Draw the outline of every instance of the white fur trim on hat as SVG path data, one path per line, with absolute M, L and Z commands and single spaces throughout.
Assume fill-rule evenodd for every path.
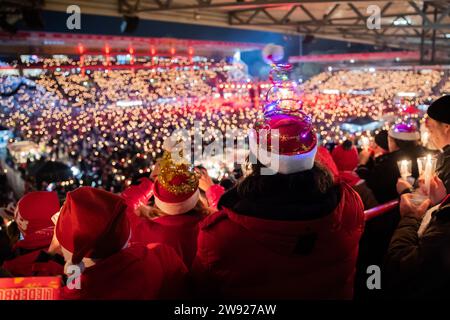
M 395 139 L 407 141 L 415 141 L 420 139 L 420 135 L 419 132 L 415 131 L 416 132 L 396 132 L 395 130 L 391 129 L 390 129 L 388 133 L 389 136 Z
M 185 213 L 193 209 L 196 205 L 198 201 L 199 197 L 200 194 L 198 189 L 197 189 L 192 196 L 187 199 L 184 201 L 176 203 L 172 203 L 164 202 L 161 200 L 155 195 L 155 205 L 164 212 L 168 214 L 169 215 L 176 215 Z
M 287 156 L 287 155 L 274 155 L 279 157 L 279 172 L 283 174 L 289 174 L 304 171 L 311 170 L 314 165 L 315 156 L 317 151 L 317 143 L 312 150 L 307 153 L 300 154 Z
M 318 147 L 317 142 L 314 148 L 310 151 L 306 153 L 299 154 L 293 155 L 281 155 L 274 153 L 269 152 L 265 150 L 261 149 L 260 145 L 256 145 L 256 135 L 254 131 L 251 131 L 249 135 L 249 139 L 253 141 L 250 142 L 250 152 L 254 154 L 259 161 L 275 174 L 275 173 L 288 174 L 300 172 L 309 170 L 313 169 L 315 157 Z M 257 146 L 258 152 L 255 152 L 254 146 Z
M 310 170 L 312 169 L 314 165 L 315 155 L 317 151 L 317 143 L 316 146 L 310 151 L 306 153 L 294 155 L 280 155 L 273 153 L 267 153 L 267 157 L 271 161 L 265 161 L 265 163 L 259 159 L 261 163 L 274 171 L 274 173 L 289 174 Z

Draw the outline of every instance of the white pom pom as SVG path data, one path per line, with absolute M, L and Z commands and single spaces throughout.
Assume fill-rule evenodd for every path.
M 168 152 L 172 152 L 175 148 L 177 144 L 177 139 L 174 137 L 170 136 L 165 139 L 162 146 L 162 149 Z
M 265 62 L 271 64 L 269 63 L 273 63 L 281 61 L 284 56 L 284 49 L 282 46 L 273 44 L 268 44 L 263 48 L 262 52 L 262 56 Z

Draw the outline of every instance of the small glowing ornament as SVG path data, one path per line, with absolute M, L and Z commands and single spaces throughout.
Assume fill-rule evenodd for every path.
M 302 101 L 297 98 L 300 93 L 295 83 L 295 82 L 289 80 L 289 75 L 292 70 L 292 65 L 288 64 L 273 64 L 270 73 L 270 80 L 272 84 L 266 95 L 266 106 L 264 109 L 264 113 L 270 113 L 276 110 L 279 111 L 286 112 L 299 111 L 302 107 Z

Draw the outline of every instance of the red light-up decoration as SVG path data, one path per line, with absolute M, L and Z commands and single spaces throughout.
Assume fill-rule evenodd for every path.
M 78 51 L 81 56 L 84 52 L 84 46 L 82 44 L 78 44 Z

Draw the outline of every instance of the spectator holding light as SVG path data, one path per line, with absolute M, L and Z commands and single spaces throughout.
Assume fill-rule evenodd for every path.
M 430 198 L 420 203 L 414 203 L 412 194 L 404 194 L 401 198 L 400 208 L 401 220 L 391 240 L 384 264 L 385 283 L 391 297 L 395 297 L 420 299 L 441 298 L 447 297 L 450 289 L 450 233 L 450 198 L 447 194 L 445 186 L 441 179 L 436 176 L 432 179 L 430 186 Z M 430 205 L 434 206 L 429 209 Z

